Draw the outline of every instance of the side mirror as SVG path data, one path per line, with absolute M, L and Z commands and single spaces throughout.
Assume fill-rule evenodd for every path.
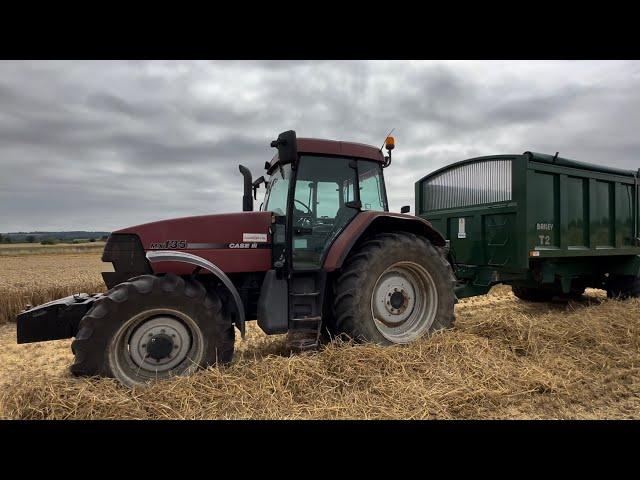
M 404 214 L 405 213 L 409 213 L 410 211 L 410 206 L 406 205 L 406 206 L 401 207 L 401 209 L 400 213 Z
M 264 176 L 260 176 L 259 178 L 255 180 L 252 184 L 254 200 L 255 198 L 257 201 L 257 190 L 262 183 L 266 183 Z
M 278 149 L 279 162 L 284 165 L 285 164 L 294 163 L 297 159 L 297 140 L 295 131 L 292 130 L 281 133 L 278 137 L 278 139 L 271 142 L 271 147 Z

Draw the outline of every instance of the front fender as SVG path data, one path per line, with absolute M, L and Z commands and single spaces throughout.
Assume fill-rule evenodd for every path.
M 217 277 L 229 291 L 236 307 L 237 314 L 236 327 L 240 330 L 243 339 L 245 335 L 245 313 L 243 304 L 240 296 L 236 288 L 226 274 L 221 269 L 211 262 L 199 256 L 184 252 L 159 250 L 161 251 L 150 251 L 145 254 L 150 263 L 165 262 L 176 262 L 187 263 L 205 269 Z

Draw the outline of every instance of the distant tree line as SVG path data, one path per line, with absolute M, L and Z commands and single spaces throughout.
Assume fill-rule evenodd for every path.
M 0 244 L 23 243 L 39 243 L 43 245 L 53 245 L 59 243 L 68 243 L 77 244 L 89 242 L 95 242 L 99 240 L 106 241 L 109 235 L 107 232 L 79 232 L 54 232 L 8 233 L 0 234 Z
M 45 238 L 40 241 L 40 245 L 54 245 L 60 243 L 65 243 L 80 244 L 84 243 L 91 242 L 91 243 L 96 242 L 96 238 L 92 237 L 88 239 L 74 239 L 72 240 L 56 238 Z M 34 241 L 29 240 L 27 236 L 27 242 L 32 243 Z M 106 237 L 101 237 L 102 240 L 106 240 Z

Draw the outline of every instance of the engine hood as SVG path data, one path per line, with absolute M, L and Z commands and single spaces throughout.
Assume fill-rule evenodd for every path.
M 142 224 L 122 229 L 112 233 L 117 234 L 134 234 L 138 236 L 145 251 L 154 250 L 173 250 L 182 251 L 198 255 L 213 262 L 226 272 L 264 271 L 270 269 L 270 257 L 271 237 L 269 231 L 272 216 L 271 212 L 241 212 L 235 213 L 183 217 Z M 161 268 L 167 266 L 158 264 Z
M 177 249 L 171 245 L 160 247 L 153 244 L 172 242 L 184 242 L 198 245 L 199 244 L 216 244 L 257 242 L 267 242 L 268 229 L 271 222 L 271 212 L 243 212 L 235 213 L 183 217 L 147 223 L 126 228 L 112 233 L 125 233 L 138 235 L 145 249 L 156 249 L 160 248 Z

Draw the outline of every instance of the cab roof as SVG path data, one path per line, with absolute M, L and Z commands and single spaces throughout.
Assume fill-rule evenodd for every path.
M 297 150 L 299 154 L 311 154 L 330 155 L 344 157 L 353 157 L 376 161 L 384 164 L 385 160 L 382 150 L 373 146 L 359 143 L 311 138 L 297 138 Z M 271 160 L 269 170 L 276 164 L 279 158 L 277 153 Z

